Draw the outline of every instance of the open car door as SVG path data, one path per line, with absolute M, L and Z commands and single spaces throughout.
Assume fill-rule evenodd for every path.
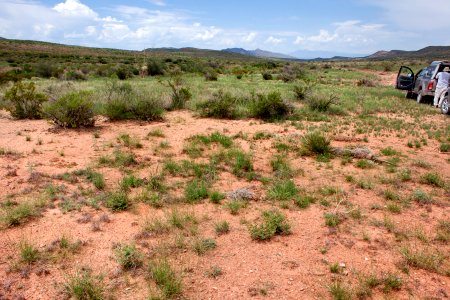
M 396 84 L 396 88 L 402 90 L 406 90 L 410 91 L 414 88 L 415 80 L 415 75 L 413 71 L 408 67 L 404 66 L 402 66 L 399 71 L 397 78 Z

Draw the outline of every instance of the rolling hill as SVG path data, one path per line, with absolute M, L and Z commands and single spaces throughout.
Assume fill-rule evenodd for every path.
M 241 48 L 229 48 L 222 50 L 222 52 L 233 53 L 249 56 L 264 58 L 288 59 L 296 59 L 296 57 L 291 56 L 280 53 L 273 52 L 262 50 L 263 49 L 248 50 Z
M 379 51 L 371 55 L 365 58 L 372 59 L 387 59 L 410 58 L 420 58 L 441 59 L 445 59 L 450 60 L 450 46 L 429 46 L 416 51 L 393 50 L 389 51 Z

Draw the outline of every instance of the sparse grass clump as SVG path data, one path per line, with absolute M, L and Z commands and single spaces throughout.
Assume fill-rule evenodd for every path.
M 326 226 L 331 227 L 335 227 L 339 225 L 342 221 L 340 216 L 336 213 L 327 213 L 324 215 L 325 221 Z
M 375 167 L 376 165 L 373 161 L 365 159 L 362 159 L 357 161 L 356 166 L 357 167 L 361 169 L 371 169 Z
M 208 198 L 209 194 L 208 189 L 208 184 L 204 181 L 195 179 L 187 184 L 185 191 L 185 198 L 188 203 L 195 203 L 200 201 L 201 200 Z
M 229 223 L 226 221 L 221 221 L 223 222 L 216 223 L 214 226 L 215 230 L 218 235 L 221 235 L 229 233 L 230 229 Z
M 205 272 L 205 276 L 207 277 L 216 279 L 217 278 L 223 274 L 223 272 L 221 268 L 217 266 L 212 266 L 210 269 Z
M 167 260 L 163 259 L 164 260 L 157 260 L 151 263 L 149 268 L 149 272 L 150 278 L 152 278 L 161 290 L 164 297 L 169 298 L 169 299 L 181 294 L 182 290 L 182 283 L 181 279 L 177 275 Z
M 20 244 L 20 257 L 22 262 L 27 264 L 31 264 L 35 262 L 39 259 L 40 254 L 38 250 L 34 245 L 29 242 L 24 240 Z
M 106 165 L 116 167 L 128 167 L 137 164 L 137 162 L 134 154 L 130 153 L 126 153 L 119 150 L 115 150 L 117 151 L 114 151 L 114 156 L 113 158 L 106 156 L 104 156 L 100 157 L 99 162 L 102 165 Z
M 209 194 L 209 197 L 212 203 L 219 204 L 225 197 L 225 195 L 217 191 L 214 191 Z
M 338 99 L 337 97 L 333 95 L 327 96 L 319 94 L 314 93 L 310 93 L 306 99 L 306 103 L 308 107 L 311 111 L 326 112 L 330 110 L 332 106 L 333 105 L 337 105 L 338 103 Z
M 412 199 L 415 201 L 419 204 L 429 204 L 433 203 L 433 200 L 431 196 L 425 192 L 420 189 L 417 189 L 413 192 Z
M 246 201 L 237 199 L 234 199 L 227 203 L 225 206 L 230 212 L 233 215 L 237 215 L 241 209 L 246 207 L 248 204 Z
M 25 222 L 31 218 L 37 215 L 36 209 L 30 202 L 26 202 L 16 205 L 3 208 L 1 212 L 0 217 L 1 222 L 4 226 L 9 227 L 17 226 Z
M 448 143 L 442 143 L 440 146 L 440 151 L 443 152 L 450 152 L 450 144 Z
M 292 168 L 289 163 L 289 162 L 284 156 L 280 155 L 277 155 L 270 161 L 272 169 L 275 174 L 276 177 L 282 179 L 292 178 L 295 174 L 296 173 Z
M 126 192 L 120 191 L 121 192 L 117 192 L 109 194 L 106 199 L 105 202 L 106 207 L 107 207 L 113 211 L 122 211 L 126 210 L 130 207 L 131 203 Z
M 132 188 L 136 188 L 141 186 L 144 184 L 144 180 L 135 176 L 136 175 L 131 174 L 122 178 L 121 184 L 120 185 L 122 190 L 125 191 L 129 191 L 131 187 Z
M 88 181 L 94 184 L 94 185 L 97 189 L 102 190 L 105 188 L 105 183 L 104 176 L 100 173 L 96 172 L 91 169 L 87 169 L 83 170 L 75 171 L 75 175 L 84 176 L 85 176 Z
M 119 264 L 124 270 L 129 270 L 136 269 L 142 266 L 143 262 L 143 254 L 138 250 L 134 244 L 130 244 L 132 245 L 119 245 L 115 250 L 115 256 L 116 260 Z
M 234 149 L 236 150 L 231 150 L 226 153 L 226 159 L 227 163 L 231 166 L 232 173 L 238 177 L 242 178 L 253 179 L 254 175 L 254 169 L 251 155 L 244 152 L 240 150 Z
M 122 134 L 118 136 L 118 141 L 122 142 L 123 144 L 124 145 L 129 148 L 142 148 L 143 146 L 140 142 L 138 138 L 130 136 L 129 134 Z
M 286 219 L 285 215 L 278 211 L 274 210 L 267 210 L 269 211 L 264 211 L 262 215 L 263 221 L 260 225 L 253 225 L 249 228 L 250 234 L 252 239 L 257 240 L 267 240 L 271 239 L 275 235 L 287 235 L 291 233 L 291 226 Z
M 209 250 L 215 249 L 217 246 L 217 244 L 215 240 L 213 239 L 197 239 L 193 244 L 192 248 L 195 253 L 200 256 L 203 255 Z
M 44 116 L 52 121 L 57 125 L 61 127 L 68 128 L 90 127 L 94 125 L 95 121 L 94 116 L 94 101 L 91 99 L 92 95 L 90 92 L 81 91 L 67 94 L 55 101 L 49 102 L 44 106 Z
M 295 184 L 292 180 L 287 180 L 283 181 L 280 181 L 275 183 L 268 192 L 268 198 L 271 199 L 281 201 L 291 200 L 298 194 L 299 190 Z
M 92 272 L 88 270 L 81 270 L 76 273 L 72 276 L 70 276 L 65 284 L 65 290 L 69 297 L 73 298 L 77 300 L 100 300 L 104 299 L 104 288 L 102 283 L 100 279 L 92 276 Z
M 425 249 L 412 249 L 408 247 L 403 247 L 400 251 L 403 257 L 406 264 L 412 267 L 418 268 L 437 273 L 443 273 L 442 265 L 445 260 L 445 256 L 439 252 L 427 248 Z
M 339 281 L 335 281 L 329 286 L 329 290 L 334 300 L 350 300 L 352 299 L 351 290 L 347 287 L 342 285 Z
M 311 204 L 316 202 L 316 201 L 315 197 L 310 195 L 304 194 L 303 194 L 294 198 L 294 202 L 299 208 L 304 209 L 308 208 Z
M 445 182 L 444 181 L 438 173 L 425 173 L 421 178 L 421 182 L 426 184 L 442 188 L 445 186 Z
M 316 131 L 315 132 L 311 132 L 305 135 L 302 139 L 302 153 L 306 155 L 331 155 L 331 148 L 329 139 L 327 137 Z

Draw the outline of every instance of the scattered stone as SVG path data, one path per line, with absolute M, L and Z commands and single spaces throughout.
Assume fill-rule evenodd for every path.
M 229 199 L 234 200 L 252 200 L 256 199 L 256 195 L 255 194 L 251 189 L 247 188 L 242 188 L 231 192 L 229 192 L 226 194 Z

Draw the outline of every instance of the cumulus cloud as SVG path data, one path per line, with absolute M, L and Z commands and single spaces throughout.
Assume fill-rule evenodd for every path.
M 276 38 L 272 36 L 270 36 L 270 37 L 266 39 L 265 43 L 268 44 L 278 45 L 279 44 L 283 42 L 283 39 L 279 38 Z
M 95 12 L 87 6 L 83 4 L 77 0 L 66 0 L 65 2 L 61 3 L 58 4 L 53 7 L 54 10 L 58 12 L 64 16 L 76 17 L 97 18 L 97 13 Z

